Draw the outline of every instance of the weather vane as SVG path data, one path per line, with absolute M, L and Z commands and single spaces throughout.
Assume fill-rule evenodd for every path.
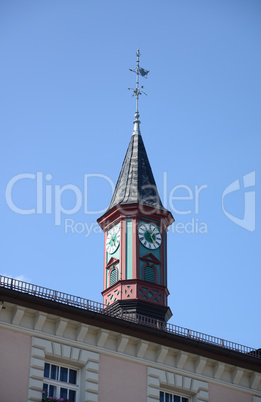
M 147 78 L 149 71 L 139 66 L 139 62 L 140 52 L 138 48 L 136 55 L 137 56 L 136 69 L 132 69 L 130 68 L 129 70 L 135 73 L 136 73 L 136 88 L 128 88 L 128 90 L 133 90 L 133 95 L 131 95 L 136 97 L 136 109 L 135 118 L 137 119 L 139 118 L 138 105 L 139 96 L 143 94 L 147 95 L 143 90 L 142 91 L 143 87 L 142 85 L 139 89 L 139 75 L 141 75 L 143 77 Z

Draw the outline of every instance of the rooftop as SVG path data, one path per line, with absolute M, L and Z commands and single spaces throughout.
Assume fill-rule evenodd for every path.
M 200 353 L 208 351 L 214 356 L 224 354 L 230 363 L 230 359 L 245 360 L 244 358 L 254 360 L 260 365 L 261 360 L 261 350 L 242 345 L 234 342 L 168 323 L 137 314 L 116 316 L 101 303 L 36 285 L 0 275 L 0 299 L 3 304 L 4 301 L 33 306 L 38 309 L 42 309 L 54 314 L 65 314 L 70 312 L 72 319 L 77 320 L 77 311 L 80 318 L 84 312 L 85 319 L 90 318 L 94 319 L 95 323 L 100 322 L 107 327 L 110 322 L 122 332 L 126 326 L 128 335 L 131 329 L 138 330 L 147 334 L 147 339 L 153 340 L 158 339 L 169 346 L 181 344 L 186 344 L 190 351 Z M 148 329 L 151 329 L 149 339 L 148 337 Z M 168 341 L 168 335 L 172 336 Z
M 115 205 L 124 204 L 131 204 L 136 203 L 151 206 L 151 207 L 164 210 L 157 188 L 147 154 L 140 131 L 139 126 L 140 122 L 135 120 L 133 133 L 124 159 L 120 173 L 112 199 L 109 208 L 112 209 Z

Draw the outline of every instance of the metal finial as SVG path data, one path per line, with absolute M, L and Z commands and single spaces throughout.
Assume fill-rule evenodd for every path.
M 132 89 L 133 91 L 133 95 L 131 95 L 136 97 L 136 106 L 135 119 L 134 123 L 140 123 L 139 119 L 139 115 L 138 106 L 139 96 L 143 94 L 147 95 L 144 91 L 140 90 L 142 89 L 143 89 L 143 86 L 141 86 L 141 89 L 139 88 L 139 75 L 141 75 L 143 77 L 147 78 L 149 71 L 144 69 L 139 66 L 139 62 L 140 52 L 138 48 L 136 55 L 137 56 L 136 65 L 136 69 L 128 69 L 131 71 L 135 73 L 136 73 L 136 87 L 135 89 L 131 88 L 127 88 L 130 90 Z

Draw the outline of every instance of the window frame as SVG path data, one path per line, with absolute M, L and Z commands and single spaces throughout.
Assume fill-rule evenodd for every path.
M 164 397 L 163 402 L 165 402 L 166 396 L 166 394 L 170 395 L 172 398 L 171 402 L 174 402 L 174 398 L 172 397 L 180 397 L 180 401 L 178 402 L 191 402 L 191 398 L 190 396 L 179 392 L 167 390 L 168 389 L 160 389 L 159 396 L 159 401 L 161 402 L 161 393 L 165 394 L 164 395 Z M 182 401 L 182 398 L 186 399 L 186 401 Z
M 114 286 L 118 281 L 118 270 L 116 266 L 114 265 L 110 268 L 109 275 L 109 287 Z M 112 274 L 115 270 L 115 282 L 113 283 L 111 283 L 111 278 Z
M 157 269 L 154 264 L 149 263 L 145 263 L 143 267 L 143 279 L 148 282 L 154 284 L 158 284 L 157 275 L 158 274 Z M 148 274 L 148 271 L 152 271 L 153 269 L 154 273 L 154 281 L 148 280 L 146 276 L 146 271 Z
M 58 367 L 58 378 L 57 380 L 43 376 L 43 391 L 44 389 L 44 384 L 47 384 L 48 389 L 50 385 L 56 387 L 57 393 L 56 398 L 58 399 L 60 398 L 60 394 L 61 388 L 66 388 L 64 389 L 75 391 L 75 402 L 78 402 L 79 398 L 80 384 L 80 372 L 79 368 L 72 365 L 66 364 L 66 363 L 49 360 L 45 360 L 44 363 L 44 372 L 45 370 L 45 364 L 49 364 L 50 368 L 49 377 L 51 376 L 51 367 L 52 365 Z M 65 368 L 68 369 L 68 377 L 67 382 L 61 381 L 59 378 L 60 378 L 61 368 Z M 74 384 L 70 383 L 69 380 L 69 370 L 73 370 L 76 371 L 76 383 Z

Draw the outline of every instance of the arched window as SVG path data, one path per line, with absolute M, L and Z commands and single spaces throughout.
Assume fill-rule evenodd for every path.
M 117 281 L 117 268 L 113 266 L 110 273 L 110 286 L 114 285 Z
M 147 264 L 144 268 L 144 280 L 150 282 L 154 283 L 156 282 L 156 278 L 155 267 L 154 267 L 151 265 Z

